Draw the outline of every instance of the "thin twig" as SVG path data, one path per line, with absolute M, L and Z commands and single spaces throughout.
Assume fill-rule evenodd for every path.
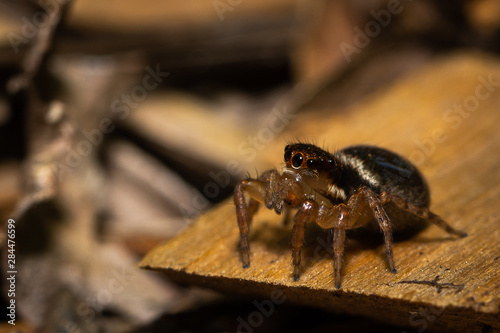
M 441 292 L 443 288 L 457 288 L 456 293 L 460 292 L 464 288 L 465 284 L 457 285 L 456 285 L 452 283 L 438 283 L 437 281 L 439 277 L 439 275 L 437 275 L 434 280 L 430 281 L 426 280 L 408 280 L 396 282 L 399 284 L 421 284 L 433 286 L 437 288 L 437 292 L 439 293 Z

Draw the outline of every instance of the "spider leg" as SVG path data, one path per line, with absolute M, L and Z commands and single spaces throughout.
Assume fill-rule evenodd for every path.
M 248 180 L 244 180 L 235 187 L 234 196 L 234 203 L 236 207 L 236 212 L 237 220 L 240 232 L 240 245 L 241 253 L 242 257 L 243 267 L 246 268 L 250 266 L 250 249 L 248 239 L 248 235 L 250 227 L 251 220 L 243 191 L 244 188 L 248 186 Z
M 240 246 L 242 257 L 243 267 L 246 268 L 250 266 L 250 247 L 248 239 L 251 224 L 253 217 L 260 207 L 260 201 L 264 201 L 265 191 L 265 185 L 261 181 L 252 179 L 244 179 L 235 187 L 234 196 L 234 202 L 236 209 L 236 215 L 240 233 Z M 247 206 L 244 192 L 247 192 L 251 196 L 249 204 Z
M 240 232 L 240 246 L 243 265 L 244 269 L 250 266 L 250 247 L 248 237 L 253 217 L 260 207 L 260 203 L 264 203 L 267 207 L 272 207 L 273 194 L 276 190 L 277 184 L 277 177 L 280 175 L 276 169 L 265 171 L 258 179 L 244 179 L 235 187 L 234 196 L 234 202 L 236 209 L 237 220 Z M 250 200 L 248 205 L 246 204 L 245 193 L 250 194 Z
M 348 225 L 349 215 L 349 209 L 346 204 L 341 204 L 337 206 L 338 208 L 338 214 L 335 222 L 334 229 L 334 264 L 335 286 L 337 289 L 341 289 L 341 272 L 343 263 L 344 247 L 345 235 L 345 231 Z
M 248 217 L 250 222 L 250 224 L 253 219 L 253 217 L 256 213 L 260 207 L 260 205 L 259 201 L 255 200 L 254 198 L 250 198 L 248 206 Z
M 422 218 L 424 218 L 431 222 L 448 233 L 461 237 L 466 237 L 467 233 L 456 229 L 451 226 L 439 216 L 433 213 L 427 208 L 423 208 L 407 202 L 401 197 L 397 195 L 391 194 L 386 192 L 382 192 L 380 196 L 382 204 L 392 201 L 398 208 L 408 212 Z
M 384 235 L 384 240 L 386 252 L 386 259 L 389 265 L 390 270 L 393 274 L 397 272 L 394 261 L 393 254 L 392 225 L 389 218 L 387 214 L 383 208 L 383 205 L 378 195 L 371 190 L 366 187 L 362 187 L 358 189 L 358 193 L 354 195 L 350 199 L 348 204 L 351 209 L 354 207 L 351 205 L 352 199 L 357 202 L 358 196 L 362 195 L 365 199 L 372 211 L 374 216 L 378 223 Z
M 278 183 L 280 176 L 279 172 L 275 169 L 271 169 L 264 172 L 259 178 L 259 180 L 265 183 L 264 200 L 265 205 L 269 209 L 273 209 L 276 205 L 276 197 L 275 193 L 277 193 Z
M 294 280 L 298 281 L 300 274 L 301 252 L 303 244 L 306 224 L 313 221 L 316 217 L 318 209 L 318 205 L 314 201 L 310 200 L 306 200 L 299 209 L 294 219 L 294 223 L 292 233 L 292 252 L 293 274 Z
M 456 229 L 452 227 L 445 221 L 439 216 L 429 211 L 428 214 L 428 218 L 430 222 L 441 228 L 450 234 L 453 234 L 458 236 L 462 238 L 467 236 L 467 233 L 463 231 L 459 230 Z
M 329 208 L 329 209 L 322 205 L 319 208 L 316 221 L 317 224 L 324 229 L 333 229 L 333 245 L 334 259 L 333 263 L 334 269 L 335 285 L 338 290 L 341 286 L 341 274 L 343 263 L 345 232 L 349 226 L 350 208 L 345 204 L 339 204 Z

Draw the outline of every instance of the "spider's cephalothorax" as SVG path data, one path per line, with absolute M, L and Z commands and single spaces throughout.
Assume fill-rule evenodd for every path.
M 240 231 L 243 267 L 250 267 L 250 251 L 248 239 L 249 230 L 252 218 L 261 203 L 280 214 L 285 209 L 298 209 L 293 222 L 292 249 L 293 273 L 294 279 L 298 280 L 300 273 L 301 252 L 306 224 L 314 222 L 325 229 L 333 229 L 335 286 L 340 289 L 342 260 L 344 250 L 345 230 L 363 227 L 380 228 L 383 232 L 387 259 L 391 272 L 396 272 L 392 248 L 392 231 L 403 231 L 414 227 L 412 219 L 389 219 L 389 217 L 410 215 L 422 220 L 428 220 L 452 234 L 462 237 L 467 235 L 463 232 L 455 229 L 429 210 L 430 198 L 428 187 L 420 172 L 408 161 L 396 154 L 384 149 L 372 146 L 354 146 L 343 149 L 332 154 L 311 144 L 296 143 L 285 146 L 284 160 L 286 165 L 281 173 L 276 169 L 267 170 L 257 179 L 245 179 L 236 186 L 234 196 L 237 219 Z M 249 194 L 251 198 L 247 206 L 244 193 Z

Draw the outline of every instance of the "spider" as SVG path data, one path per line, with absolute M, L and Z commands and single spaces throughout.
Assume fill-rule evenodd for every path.
M 276 169 L 267 170 L 256 179 L 244 179 L 235 187 L 234 196 L 237 220 L 240 232 L 240 245 L 243 268 L 250 267 L 250 249 L 248 237 L 253 216 L 262 204 L 280 214 L 286 210 L 297 209 L 293 222 L 292 237 L 292 255 L 293 277 L 296 282 L 300 275 L 301 251 L 303 244 L 306 224 L 314 222 L 324 229 L 333 229 L 333 255 L 335 287 L 340 289 L 345 236 L 346 230 L 360 228 L 376 229 L 380 228 L 384 237 L 386 259 L 392 274 L 397 272 L 393 256 L 393 230 L 398 232 L 413 229 L 417 220 L 427 220 L 451 234 L 464 238 L 466 233 L 453 228 L 441 218 L 429 210 L 430 194 L 427 184 L 418 170 L 408 161 L 395 153 L 379 147 L 364 145 L 353 146 L 331 153 L 311 144 L 300 143 L 286 145 L 284 152 L 285 166 L 281 173 Z M 247 206 L 245 193 L 251 197 Z

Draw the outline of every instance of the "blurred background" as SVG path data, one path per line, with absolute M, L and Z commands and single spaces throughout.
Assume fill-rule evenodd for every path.
M 303 111 L 320 120 L 334 104 L 338 113 L 360 100 L 377 93 L 398 79 L 414 72 L 437 57 L 466 50 L 479 50 L 497 57 L 500 50 L 500 0 L 441 1 L 398 1 L 210 0 L 158 1 L 34 0 L 0 1 L 0 5 L 0 217 L 4 229 L 9 218 L 16 219 L 16 327 L 9 325 L 4 315 L 0 327 L 13 332 L 214 332 L 242 330 L 240 318 L 247 318 L 255 309 L 252 300 L 171 284 L 159 274 L 138 270 L 136 263 L 149 249 L 181 232 L 199 215 L 231 195 L 235 184 L 248 173 L 253 176 L 272 164 L 260 156 L 271 143 L 285 144 L 290 128 L 302 127 L 293 120 Z M 365 319 L 337 315 L 284 303 L 254 331 L 364 331 L 376 328 L 397 332 L 401 329 Z M 6 273 L 6 234 L 2 234 L 2 274 Z M 2 281 L 2 308 L 9 304 L 5 277 Z M 301 139 L 314 140 L 315 131 L 308 131 Z

